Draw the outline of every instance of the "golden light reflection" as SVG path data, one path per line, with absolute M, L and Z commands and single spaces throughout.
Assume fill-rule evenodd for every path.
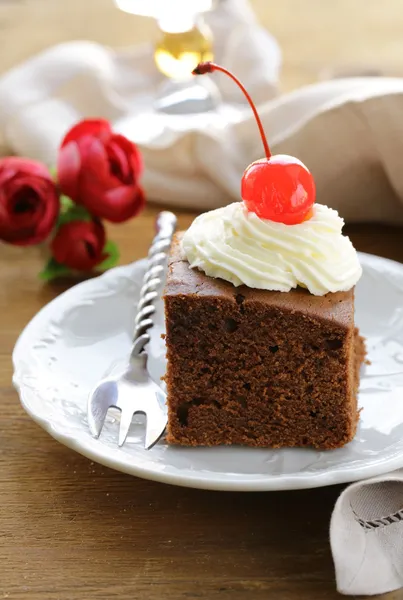
M 213 56 L 212 37 L 210 31 L 206 25 L 202 23 L 198 23 L 193 25 L 188 31 L 176 32 L 161 31 L 161 36 L 155 47 L 155 61 L 158 68 L 164 75 L 172 79 L 181 80 L 188 78 L 193 70 L 199 62 L 212 60 Z

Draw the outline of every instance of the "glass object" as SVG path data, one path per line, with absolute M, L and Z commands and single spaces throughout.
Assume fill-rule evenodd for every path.
M 214 109 L 220 101 L 219 93 L 214 83 L 209 78 L 192 78 L 191 71 L 200 62 L 212 60 L 213 56 L 213 44 L 212 33 L 203 18 L 203 13 L 212 9 L 213 0 L 115 0 L 116 5 L 121 9 L 132 14 L 156 18 L 160 32 L 159 38 L 156 44 L 154 55 L 156 67 L 166 78 L 158 92 L 154 107 L 157 111 L 175 114 L 184 114 L 198 112 L 203 112 Z
M 189 79 L 189 75 L 195 67 L 200 62 L 212 60 L 213 55 L 211 31 L 200 17 L 195 18 L 181 19 L 176 23 L 166 19 L 160 19 L 159 26 L 162 34 L 155 47 L 155 61 L 158 68 L 166 77 L 178 80 Z

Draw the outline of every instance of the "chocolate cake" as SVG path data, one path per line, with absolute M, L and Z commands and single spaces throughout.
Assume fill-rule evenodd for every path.
M 179 235 L 173 244 L 165 293 L 166 339 L 168 367 L 166 377 L 169 417 L 167 441 L 172 444 L 195 446 L 202 445 L 240 444 L 261 447 L 310 446 L 320 449 L 338 448 L 353 439 L 358 420 L 357 399 L 360 366 L 365 356 L 364 344 L 354 325 L 354 289 L 317 296 L 302 288 L 293 289 L 287 293 L 234 285 L 222 279 L 210 277 L 195 269 L 191 269 L 181 247 Z
M 241 182 L 241 201 L 200 215 L 181 238 L 176 239 L 172 249 L 165 297 L 166 335 L 168 367 L 166 377 L 168 396 L 168 443 L 188 445 L 242 444 L 261 447 L 310 446 L 320 449 L 338 448 L 353 439 L 358 421 L 357 398 L 359 371 L 365 353 L 364 344 L 354 325 L 354 287 L 363 272 L 351 240 L 342 233 L 344 222 L 335 210 L 316 202 L 315 182 L 309 169 L 297 158 L 286 155 L 272 155 L 256 107 L 243 85 L 231 72 L 216 63 L 200 63 L 192 73 L 199 75 L 219 71 L 230 77 L 243 92 L 253 111 L 262 139 L 265 157 L 253 162 L 245 169 Z

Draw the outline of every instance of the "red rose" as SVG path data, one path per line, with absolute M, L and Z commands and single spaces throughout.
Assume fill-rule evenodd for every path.
M 141 156 L 135 145 L 123 136 L 113 133 L 108 121 L 101 120 L 84 120 L 70 130 L 62 142 L 58 158 L 58 181 L 62 192 L 77 203 L 85 206 L 91 214 L 115 223 L 123 222 L 139 213 L 144 205 L 144 196 L 138 180 L 142 170 Z
M 54 226 L 59 212 L 59 199 L 55 185 L 49 172 L 45 166 L 35 161 L 23 158 L 13 157 L 8 157 L 0 160 L 0 239 L 9 243 L 22 246 L 40 243 L 47 238 Z
M 71 269 L 83 271 L 90 271 L 102 262 L 108 257 L 103 252 L 105 244 L 106 238 L 104 227 L 99 220 L 95 219 L 91 221 L 71 221 L 60 226 L 51 244 L 51 251 L 53 256 L 57 262 L 70 268 Z

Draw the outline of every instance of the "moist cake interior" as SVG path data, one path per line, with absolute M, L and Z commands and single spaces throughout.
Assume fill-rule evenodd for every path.
M 190 267 L 181 249 L 179 235 L 172 246 L 165 296 L 166 334 L 168 368 L 166 376 L 169 418 L 167 441 L 171 444 L 201 445 L 241 444 L 260 447 L 309 446 L 322 449 L 338 448 L 354 438 L 358 419 L 357 398 L 360 367 L 365 355 L 364 343 L 354 325 L 354 291 L 333 293 L 318 297 L 301 288 L 285 293 L 252 289 L 242 286 L 237 288 L 225 281 L 209 277 Z

